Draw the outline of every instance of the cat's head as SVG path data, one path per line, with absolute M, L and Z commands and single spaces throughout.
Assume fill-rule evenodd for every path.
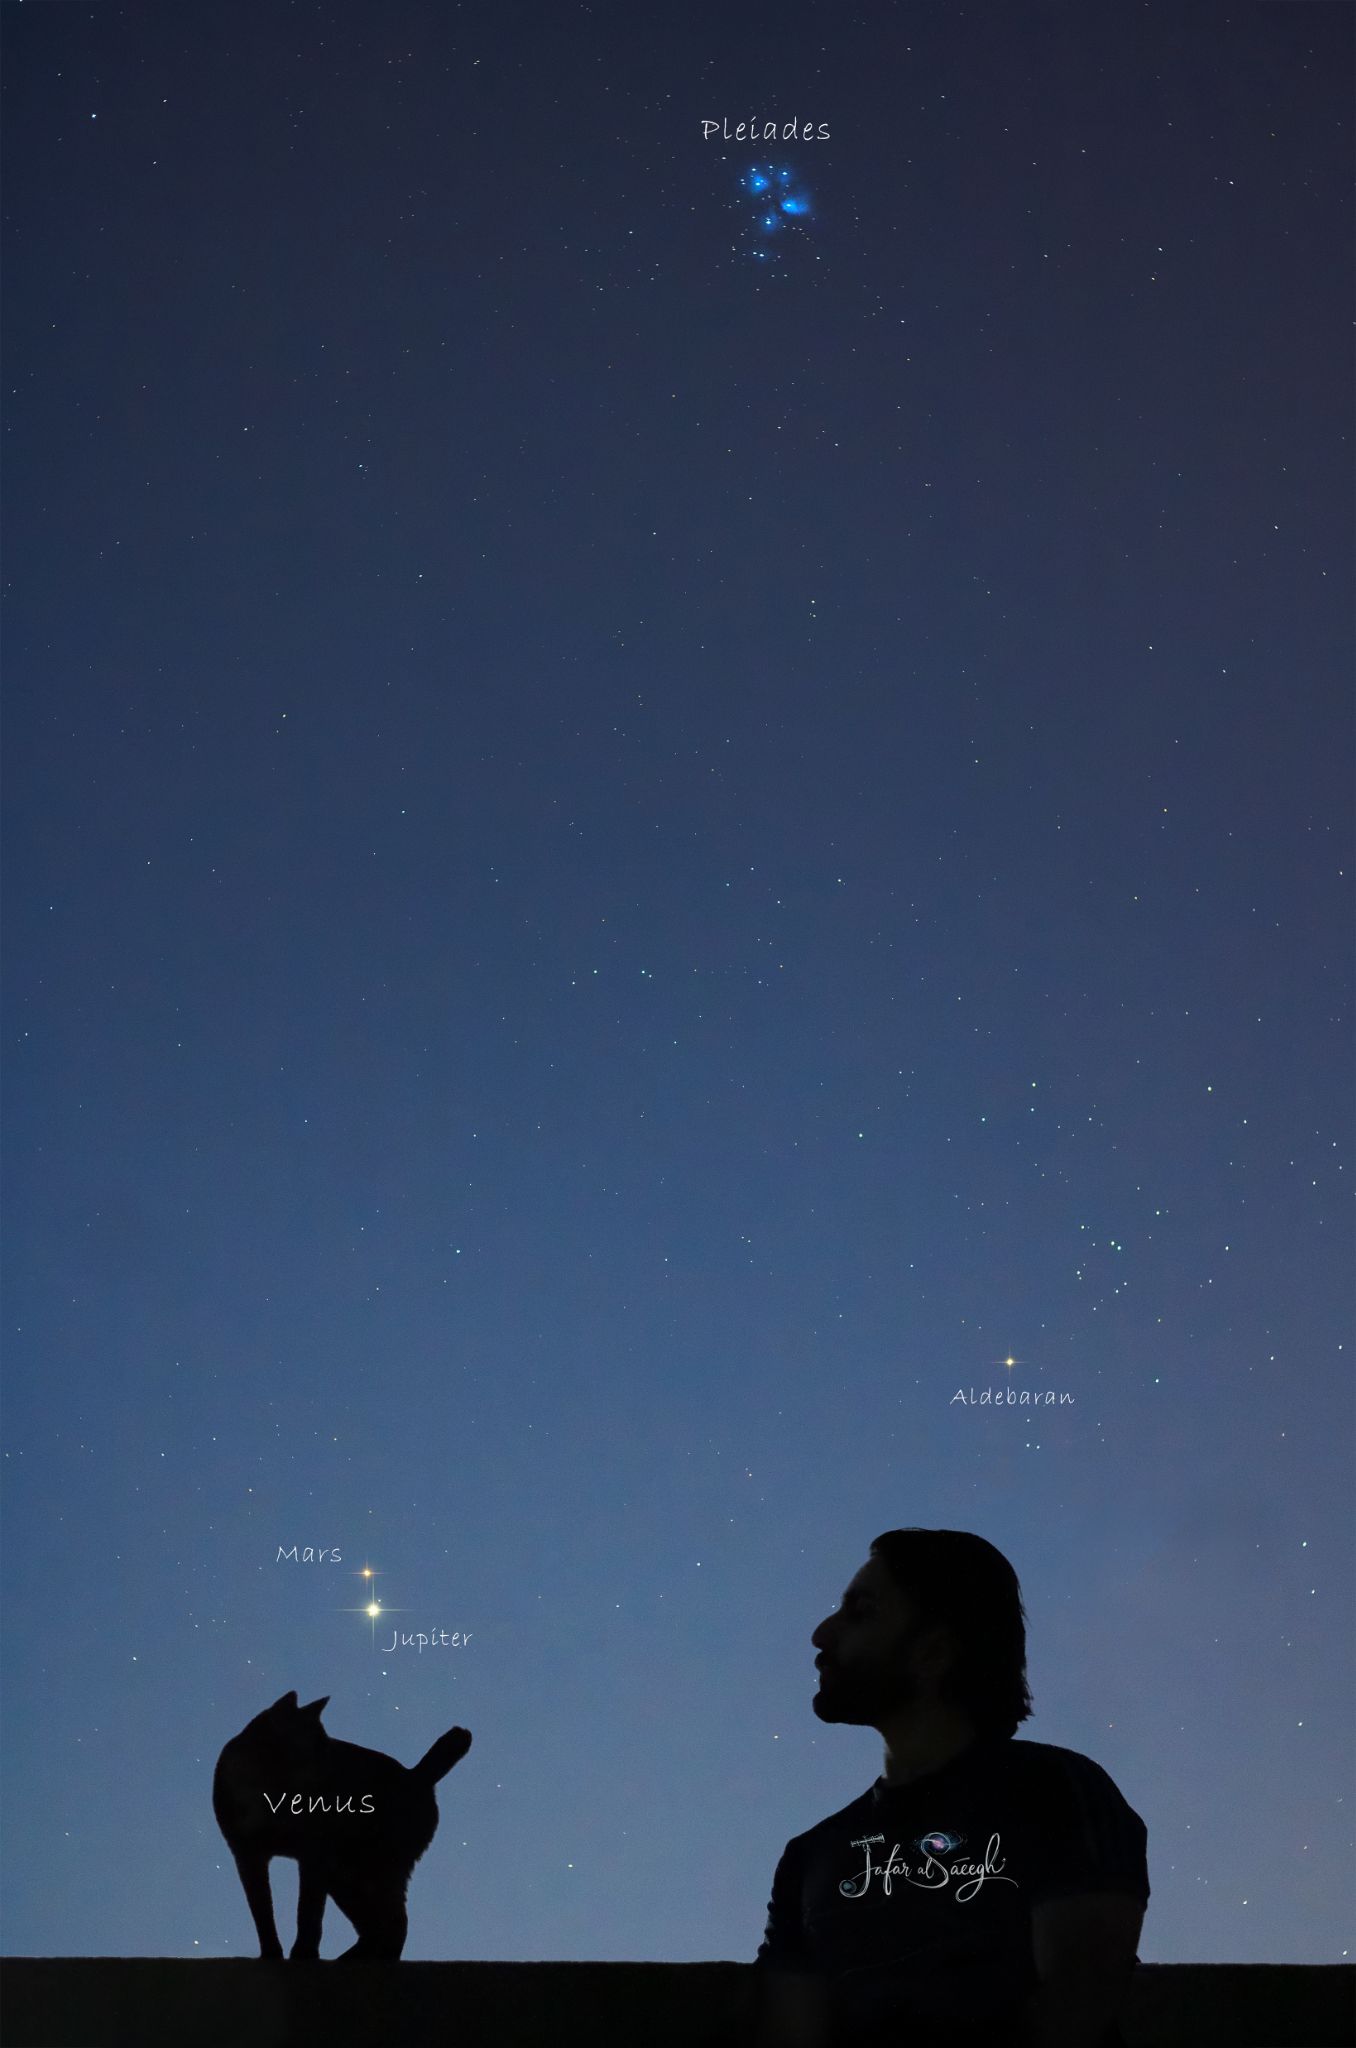
M 297 1693 L 292 1689 L 255 1717 L 241 1733 L 241 1740 L 247 1739 L 251 1748 L 282 1760 L 291 1757 L 300 1759 L 323 1746 L 329 1739 L 320 1718 L 330 1696 L 325 1696 L 299 1707 Z
M 328 1701 L 328 1695 L 299 1707 L 296 1691 L 290 1691 L 253 1718 L 240 1733 L 225 1745 L 218 1762 L 214 1796 L 229 1799 L 234 1795 L 242 1818 L 253 1812 L 256 1789 L 262 1780 L 270 1790 L 279 1789 L 285 1781 L 294 1781 L 297 1790 L 324 1769 L 331 1739 L 319 1718 Z
M 304 1707 L 298 1706 L 298 1696 L 296 1690 L 290 1690 L 265 1711 L 269 1717 L 278 1717 L 280 1725 L 286 1725 L 292 1716 L 314 1716 L 315 1724 L 319 1726 L 319 1719 L 331 1696 L 327 1695 L 310 1702 Z

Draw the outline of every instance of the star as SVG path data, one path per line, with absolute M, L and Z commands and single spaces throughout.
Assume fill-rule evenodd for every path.
M 404 1610 L 392 1609 L 388 1610 L 373 1596 L 364 1605 L 350 1611 L 362 1613 L 370 1618 L 372 1634 L 372 1646 L 375 1651 L 375 1620 L 386 1611 L 399 1612 Z M 370 1567 L 365 1566 L 354 1575 L 369 1581 L 382 1574 Z

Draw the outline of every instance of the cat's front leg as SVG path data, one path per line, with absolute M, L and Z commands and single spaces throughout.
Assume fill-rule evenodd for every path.
M 269 1877 L 269 1856 L 258 1852 L 236 1852 L 235 1860 L 260 1944 L 260 1959 L 279 1960 L 283 1957 L 282 1945 L 276 1929 Z
M 291 1960 L 318 1960 L 327 1890 L 321 1868 L 313 1859 L 302 1857 L 299 1864 L 299 1889 L 296 1940 L 290 1952 Z

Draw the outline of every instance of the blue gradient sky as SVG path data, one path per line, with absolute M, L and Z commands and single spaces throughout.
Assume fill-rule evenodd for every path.
M 220 1745 L 280 1692 L 331 1693 L 330 1733 L 414 1760 L 455 1721 L 475 1732 L 411 1890 L 410 1958 L 752 1958 L 783 1842 L 862 1790 L 881 1767 L 877 1737 L 814 1720 L 811 1633 L 886 1527 L 973 1528 L 1009 1555 L 1026 1596 L 1033 1738 L 1093 1755 L 1149 1825 L 1145 1962 L 1336 1962 L 1351 1942 L 1351 1022 L 1350 9 L 1339 5 L 722 7 L 157 4 L 6 8 L 5 1947 L 11 1954 L 252 1955 L 253 1929 L 209 1800 Z M 826 122 L 831 139 L 782 148 L 812 206 L 764 262 L 738 181 L 764 152 L 701 138 L 704 117 Z M 380 1656 L 350 1573 L 368 1563 L 403 1629 L 471 1630 L 466 1647 Z M 969 1407 L 992 1386 L 1073 1395 L 1055 1409 Z M 292 1543 L 340 1547 L 342 1567 L 276 1563 Z M 296 1880 L 274 1866 L 285 1938 Z

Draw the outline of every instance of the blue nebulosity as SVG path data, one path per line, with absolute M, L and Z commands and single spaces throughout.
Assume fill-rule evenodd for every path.
M 785 230 L 802 227 L 808 222 L 812 210 L 808 194 L 798 187 L 790 166 L 752 166 L 740 179 L 741 193 L 752 202 L 745 210 L 742 240 L 756 259 L 765 263 L 782 255 L 785 250 Z M 774 246 L 768 246 L 769 237 L 780 238 Z

